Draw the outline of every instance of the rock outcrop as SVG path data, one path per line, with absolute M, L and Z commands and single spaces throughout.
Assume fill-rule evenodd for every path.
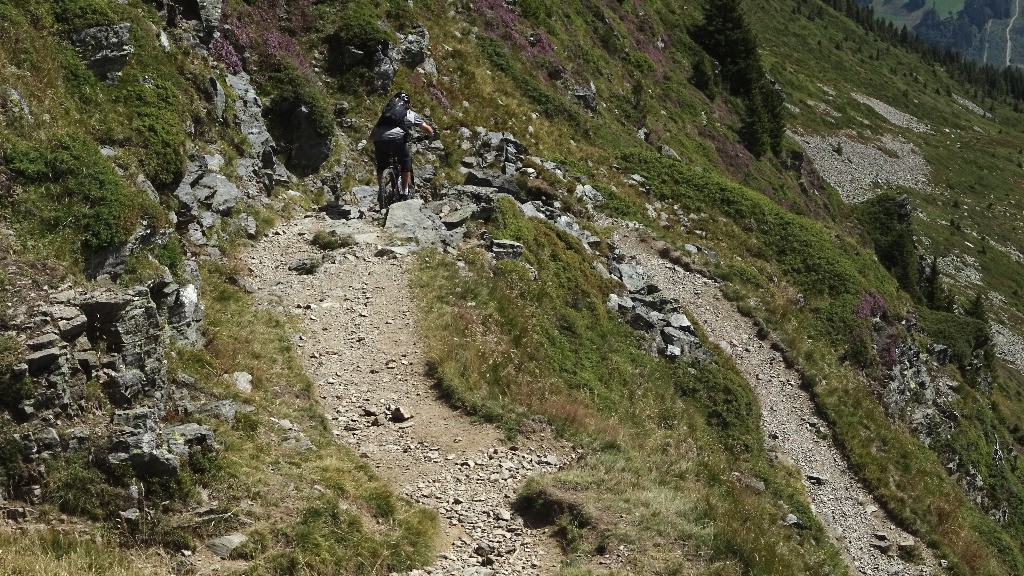
M 109 81 L 116 80 L 126 65 L 129 57 L 135 51 L 129 43 L 130 23 L 121 23 L 116 25 L 91 28 L 79 32 L 73 35 L 72 42 L 88 67 L 98 76 Z
M 16 371 L 30 383 L 30 393 L 9 409 L 19 423 L 17 439 L 21 446 L 22 462 L 32 471 L 27 478 L 45 478 L 44 461 L 59 453 L 97 446 L 96 442 L 107 437 L 105 461 L 112 466 L 127 464 L 139 478 L 166 478 L 176 476 L 191 453 L 217 450 L 211 429 L 188 423 L 162 427 L 160 417 L 170 413 L 186 415 L 196 412 L 185 391 L 168 377 L 167 360 L 169 346 L 175 342 L 188 346 L 202 345 L 203 310 L 195 283 L 180 285 L 167 273 L 164 278 L 128 289 L 112 285 L 52 294 L 49 300 L 14 317 L 24 345 Z M 98 394 L 102 394 L 117 409 L 107 426 L 91 424 Z

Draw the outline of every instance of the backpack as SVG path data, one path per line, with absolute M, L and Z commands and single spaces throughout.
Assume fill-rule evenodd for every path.
M 406 118 L 409 108 L 405 102 L 398 98 L 394 98 L 387 104 L 378 121 L 378 126 L 384 127 L 389 129 L 399 127 L 408 133 L 409 129 L 406 125 Z

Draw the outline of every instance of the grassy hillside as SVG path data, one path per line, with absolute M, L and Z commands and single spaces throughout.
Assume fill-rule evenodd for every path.
M 142 218 L 164 226 L 189 153 L 218 152 L 229 159 L 241 153 L 244 140 L 230 122 L 218 121 L 205 88 L 208 76 L 247 70 L 256 81 L 275 137 L 288 135 L 287 111 L 306 104 L 318 130 L 362 140 L 384 101 L 368 68 L 346 64 L 344 47 L 371 48 L 421 23 L 429 30 L 437 76 L 400 67 L 391 90 L 409 90 L 418 109 L 428 108 L 450 151 L 459 127 L 510 131 L 531 150 L 607 193 L 606 212 L 648 224 L 657 238 L 677 247 L 696 242 L 725 256 L 708 267 L 730 299 L 774 333 L 861 479 L 899 524 L 932 546 L 956 574 L 1008 574 L 1024 572 L 1024 471 L 992 456 L 1024 449 L 1024 375 L 994 356 L 982 316 L 1019 332 L 1024 317 L 1018 188 L 1024 177 L 1024 122 L 1019 103 L 994 98 L 868 33 L 818 0 L 745 1 L 743 15 L 754 35 L 757 61 L 782 90 L 789 132 L 874 147 L 884 158 L 897 156 L 887 136 L 914 145 L 930 169 L 923 187 L 877 184 L 878 200 L 848 206 L 812 167 L 812 155 L 788 137 L 771 154 L 745 147 L 758 99 L 716 77 L 701 29 L 708 5 L 667 1 L 477 0 L 372 3 L 366 0 L 225 2 L 223 38 L 208 55 L 182 38 L 166 53 L 157 42 L 162 20 L 149 3 L 97 0 L 1 0 L 0 89 L 14 89 L 32 113 L 29 120 L 9 93 L 0 108 L 0 219 L 12 234 L 9 265 L 60 265 L 49 284 L 81 281 L 88 256 L 124 242 Z M 439 382 L 454 402 L 511 430 L 524 418 L 541 413 L 593 456 L 553 476 L 537 478 L 520 496 L 523 510 L 543 511 L 560 527 L 569 556 L 564 574 L 595 573 L 595 558 L 624 545 L 635 552 L 630 574 L 835 574 L 846 570 L 837 547 L 816 520 L 794 529 L 777 526 L 789 511 L 812 519 L 797 472 L 767 457 L 754 393 L 722 353 L 707 367 L 670 364 L 645 354 L 633 333 L 603 305 L 613 286 L 592 268 L 588 254 L 572 239 L 502 203 L 486 230 L 523 243 L 543 282 L 534 285 L 518 264 L 491 266 L 479 252 L 462 253 L 465 269 L 439 254 L 423 257 L 416 281 Z M 260 406 L 289 411 L 332 456 L 314 464 L 283 454 L 264 455 L 262 420 L 221 430 L 233 455 L 193 480 L 237 498 L 256 493 L 274 513 L 253 529 L 252 573 L 384 573 L 426 564 L 437 519 L 393 494 L 348 452 L 334 446 L 287 343 L 287 323 L 249 310 L 247 298 L 226 283 L 230 268 L 206 268 L 212 344 L 205 351 L 180 351 L 177 368 L 212 386 L 219 374 L 245 368 L 260 382 L 300 382 L 291 398 L 260 397 Z M 888 417 L 881 399 L 900 344 L 949 346 L 955 359 L 940 370 L 956 384 L 955 425 L 924 444 L 905 422 Z M 130 21 L 134 53 L 118 82 L 106 83 L 86 69 L 68 41 L 81 28 Z M 311 477 L 360 512 L 351 516 L 312 493 L 281 503 L 282 482 Z M 33 555 L 89 562 L 94 548 L 46 537 L 31 541 Z M 659 226 L 647 208 L 676 204 L 695 221 Z M 895 124 L 867 96 L 927 124 L 923 132 Z M 456 153 L 440 159 L 438 182 L 461 182 Z M 941 290 L 922 276 L 917 257 L 942 263 Z M 180 245 L 174 241 L 152 252 L 163 265 L 180 264 Z M 368 163 L 368 150 L 353 158 L 332 157 L 323 170 Z M 371 170 L 361 167 L 344 173 L 344 185 L 372 182 Z M 857 312 L 871 293 L 885 304 L 883 313 L 864 315 Z M 275 528 L 277 508 L 306 510 L 300 518 Z M 112 511 L 80 505 L 69 512 L 110 521 Z M 236 324 L 237 317 L 269 327 L 263 341 Z M 733 481 L 733 473 L 759 478 L 767 488 L 758 492 Z M 124 558 L 113 554 L 103 560 L 110 570 L 131 573 Z M 134 183 L 143 174 L 160 192 L 156 202 Z M 909 194 L 913 214 L 901 221 L 897 198 Z M 20 289 L 0 297 L 9 308 L 28 293 Z M 309 198 L 319 192 L 314 178 L 297 187 Z M 550 181 L 566 198 L 577 182 Z M 359 523 L 365 516 L 384 531 L 376 535 Z M 273 481 L 260 474 L 267 464 L 282 472 Z M 643 188 L 623 182 L 630 173 L 644 177 Z M 589 110 L 575 92 L 592 95 L 597 107 Z M 379 567 L 366 566 L 368 556 L 386 559 Z M 27 574 L 53 570 L 40 561 Z M 980 294 L 985 316 L 970 304 Z

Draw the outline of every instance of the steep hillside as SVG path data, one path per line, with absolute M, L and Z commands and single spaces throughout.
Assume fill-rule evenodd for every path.
M 17 573 L 417 574 L 422 569 L 505 574 L 1012 574 L 1024 572 L 1024 472 L 1016 463 L 1024 442 L 1024 263 L 1018 191 L 1024 178 L 1024 118 L 1011 75 L 977 75 L 924 53 L 887 29 L 851 19 L 849 3 L 816 0 L 722 1 L 387 0 L 0 0 L 0 498 L 4 511 L 0 561 Z M 388 95 L 400 89 L 440 132 L 440 139 L 414 146 L 418 198 L 380 210 L 368 133 Z M 976 17 L 981 2 L 940 6 Z

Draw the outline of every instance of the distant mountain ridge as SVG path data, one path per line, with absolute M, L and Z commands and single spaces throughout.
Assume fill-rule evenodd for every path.
M 969 0 L 965 1 L 913 0 L 858 0 L 863 5 L 870 5 L 878 16 L 907 28 L 929 42 L 941 47 L 954 49 L 972 60 L 998 66 L 1024 66 L 1024 29 L 1020 15 L 1020 0 Z

